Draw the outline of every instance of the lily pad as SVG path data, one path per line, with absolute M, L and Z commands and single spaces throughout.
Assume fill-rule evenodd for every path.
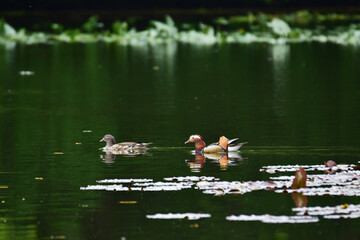
M 210 218 L 211 216 L 210 214 L 202 213 L 163 213 L 156 213 L 158 214 L 150 215 L 145 216 L 149 219 L 179 219 L 194 220 L 198 220 L 202 218 Z

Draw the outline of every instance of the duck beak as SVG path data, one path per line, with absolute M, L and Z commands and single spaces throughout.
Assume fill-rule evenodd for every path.
M 104 140 L 104 138 L 103 138 L 98 142 L 103 142 Z
M 190 140 L 190 139 L 186 141 L 185 144 L 192 142 Z

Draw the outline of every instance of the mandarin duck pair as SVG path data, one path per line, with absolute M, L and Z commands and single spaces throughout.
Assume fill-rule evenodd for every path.
M 247 142 L 238 143 L 237 145 L 233 143 L 239 139 L 237 138 L 230 140 L 224 136 L 220 137 L 219 142 L 211 144 L 207 146 L 204 140 L 200 135 L 196 134 L 197 135 L 191 135 L 188 141 L 185 142 L 185 144 L 192 142 L 195 143 L 195 153 L 224 153 L 237 151 L 241 146 L 247 143 Z M 107 134 L 99 141 L 101 142 L 105 141 L 106 145 L 103 149 L 108 152 L 112 152 L 117 153 L 118 151 L 121 155 L 124 152 L 131 153 L 137 150 L 146 149 L 148 145 L 153 143 L 128 142 L 116 143 L 115 139 L 111 134 Z
M 238 161 L 244 159 L 239 154 L 238 149 L 243 145 L 248 142 L 237 143 L 239 144 L 234 144 L 234 142 L 238 140 L 238 138 L 229 140 L 224 136 L 220 137 L 219 142 L 211 144 L 207 146 L 203 138 L 199 135 L 191 135 L 185 144 L 190 143 L 195 143 L 195 162 L 189 161 L 188 162 L 189 167 L 194 171 L 199 171 L 203 166 L 205 162 L 205 158 L 210 159 L 217 161 L 220 165 L 220 169 L 226 170 L 228 166 L 230 161 Z M 195 164 L 200 162 L 202 164 Z
M 239 144 L 234 144 L 234 142 L 238 140 L 238 138 L 232 139 L 230 140 L 224 136 L 223 136 L 219 138 L 219 142 L 210 144 L 211 145 L 206 146 L 206 144 L 204 140 L 200 135 L 196 134 L 197 135 L 191 135 L 187 141 L 186 140 L 185 144 L 190 143 L 194 143 L 195 145 L 195 153 L 221 153 L 234 152 L 238 150 L 242 145 L 247 144 L 247 142 L 237 143 Z

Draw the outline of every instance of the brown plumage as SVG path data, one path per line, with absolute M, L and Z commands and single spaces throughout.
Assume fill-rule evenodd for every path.
M 105 151 L 121 151 L 135 149 L 143 149 L 147 147 L 148 145 L 152 144 L 151 142 L 149 143 L 129 142 L 125 142 L 117 143 L 115 142 L 115 138 L 111 135 L 110 134 L 106 134 L 100 141 L 101 142 L 105 141 L 106 142 L 106 146 L 104 148 Z

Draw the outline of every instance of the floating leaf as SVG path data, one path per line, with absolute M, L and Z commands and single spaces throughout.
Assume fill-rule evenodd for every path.
M 331 169 L 328 167 L 323 166 L 325 165 L 274 165 L 272 166 L 265 166 L 260 169 L 261 172 L 264 172 L 272 174 L 278 172 L 296 172 L 301 166 L 306 172 L 313 171 L 326 171 Z M 345 171 L 352 170 L 356 166 L 352 164 L 341 164 L 331 168 L 333 170 L 338 170 Z
M 193 220 L 197 220 L 203 218 L 210 218 L 211 216 L 210 214 L 202 213 L 165 213 L 167 214 L 160 213 L 156 213 L 158 214 L 150 215 L 145 216 L 150 219 L 182 219 Z
M 305 211 L 308 215 L 315 216 L 324 216 L 324 218 L 329 219 L 350 218 L 360 218 L 360 204 L 356 205 L 350 204 L 342 204 L 344 205 L 332 206 L 328 206 L 322 207 L 318 206 L 314 207 L 296 208 L 291 209 L 299 215 L 301 215 L 305 213 Z
M 131 179 L 107 179 L 96 181 L 99 183 L 136 183 L 147 182 L 151 182 L 154 180 L 152 179 L 135 179 L 129 178 Z
M 231 221 L 260 221 L 266 223 L 312 223 L 317 222 L 320 220 L 316 217 L 308 216 L 277 216 L 266 214 L 264 215 L 233 215 L 226 217 L 226 220 Z

